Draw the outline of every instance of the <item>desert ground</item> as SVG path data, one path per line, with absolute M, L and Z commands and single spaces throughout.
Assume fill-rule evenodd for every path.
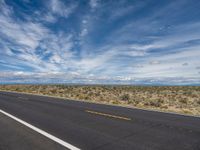
M 0 90 L 20 92 L 27 93 L 60 97 L 64 99 L 69 99 L 85 101 L 100 103 L 107 104 L 111 104 L 138 108 L 156 110 L 168 112 L 173 112 L 183 114 L 187 114 L 191 115 L 200 116 L 200 86 L 138 86 L 116 85 L 1 85 Z

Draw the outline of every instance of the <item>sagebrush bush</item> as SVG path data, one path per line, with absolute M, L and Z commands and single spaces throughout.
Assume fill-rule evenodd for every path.
M 124 94 L 121 96 L 121 100 L 124 101 L 128 101 L 130 98 L 129 94 Z

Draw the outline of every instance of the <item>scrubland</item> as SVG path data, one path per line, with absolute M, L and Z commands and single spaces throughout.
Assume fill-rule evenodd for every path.
M 174 112 L 193 115 L 200 116 L 200 86 L 136 86 L 114 85 L 1 85 L 0 90 L 4 90 L 11 91 L 21 92 L 59 97 L 70 99 L 86 101 L 101 103 L 108 104 L 112 104 L 133 107 L 141 108 L 158 110 L 170 112 Z

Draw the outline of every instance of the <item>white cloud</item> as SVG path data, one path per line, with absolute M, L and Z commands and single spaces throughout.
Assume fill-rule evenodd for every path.
M 0 32 L 7 38 L 8 38 L 18 45 L 22 45 L 28 48 L 34 49 L 38 46 L 39 42 L 42 38 L 48 34 L 48 29 L 45 28 L 41 25 L 36 23 L 28 22 L 29 23 L 21 22 L 17 22 L 13 20 L 10 17 L 6 16 L 0 15 Z
M 97 7 L 98 5 L 98 0 L 90 0 L 89 3 L 91 8 L 93 9 Z
M 61 63 L 62 61 L 62 59 L 59 55 L 55 54 L 50 58 L 50 62 L 55 63 Z
M 200 83 L 200 78 L 190 77 L 191 78 L 183 77 L 159 77 L 155 78 L 149 77 L 140 77 L 122 76 L 116 76 L 112 77 L 104 76 L 98 76 L 90 75 L 92 76 L 85 75 L 81 75 L 78 73 L 70 72 L 72 73 L 60 72 L 43 72 L 37 73 L 29 72 L 17 71 L 13 71 L 11 72 L 1 72 L 0 77 L 0 82 L 3 83 L 14 83 L 12 82 L 19 83 L 64 83 L 62 82 L 69 83 L 89 83 L 93 84 L 98 83 L 111 84 L 115 83 L 120 84 L 150 84 L 155 83 L 160 84 L 164 84 L 175 85 L 173 84 L 180 85 L 195 84 Z
M 54 14 L 48 13 L 43 16 L 45 17 L 40 18 L 43 20 L 47 22 L 54 23 L 58 20 L 57 19 L 55 16 L 52 15 Z M 41 14 L 40 13 L 40 15 L 41 15 Z
M 154 65 L 160 64 L 160 61 L 153 60 L 149 62 L 149 64 Z
M 88 21 L 84 19 L 83 21 L 82 19 L 82 23 L 85 24 L 88 22 Z
M 134 44 L 130 46 L 132 48 L 130 49 L 141 50 L 148 50 L 153 49 L 162 48 L 165 46 L 161 44 L 155 44 L 157 43 L 153 44 L 148 44 L 144 45 L 146 44 L 140 45 L 142 44 L 138 45 L 140 44 Z
M 67 35 L 63 33 L 54 33 L 46 27 L 40 22 L 34 22 L 30 20 L 24 21 L 16 20 L 11 16 L 13 12 L 6 7 L 10 13 L 4 13 L 0 14 L 0 32 L 1 36 L 0 39 L 1 47 L 0 52 L 5 54 L 3 56 L 6 61 L 11 68 L 11 62 L 15 62 L 20 65 L 32 68 L 35 71 L 43 71 L 54 70 L 56 71 L 62 69 L 62 64 L 59 66 L 55 65 L 60 62 L 64 62 L 63 66 L 69 62 L 67 58 L 73 57 L 73 53 L 71 51 L 73 44 L 71 40 L 72 35 L 69 34 Z M 50 58 L 50 61 L 44 60 L 43 59 L 46 55 L 50 55 L 53 54 L 52 58 Z M 18 51 L 19 55 L 12 52 L 13 50 Z M 39 48 L 40 50 L 40 55 L 37 54 Z M 66 70 L 68 68 L 65 66 Z
M 141 65 L 145 67 L 141 68 L 134 69 L 134 75 L 137 77 L 189 77 L 198 77 L 197 72 L 195 68 L 199 66 L 197 65 L 200 64 L 200 61 L 198 57 L 200 54 L 198 47 L 191 49 L 184 49 L 181 51 L 175 53 L 169 54 L 163 54 L 161 58 L 161 56 L 155 57 L 157 56 L 150 56 L 146 57 L 139 62 L 140 64 Z M 187 63 L 184 62 L 187 61 Z M 183 66 L 184 63 L 184 68 Z
M 188 66 L 188 63 L 183 63 L 182 66 Z
M 80 36 L 84 36 L 88 34 L 88 30 L 85 28 L 81 31 Z
M 7 5 L 6 4 L 4 0 L 0 0 L 0 12 L 3 14 L 1 15 L 8 16 L 12 13 L 13 13 L 13 11 L 12 7 L 10 7 Z
M 77 4 L 75 3 L 70 3 L 68 7 L 63 1 L 59 0 L 51 0 L 50 3 L 50 5 L 49 6 L 53 13 L 59 15 L 63 17 L 68 17 L 72 12 L 73 14 L 73 12 L 77 6 Z

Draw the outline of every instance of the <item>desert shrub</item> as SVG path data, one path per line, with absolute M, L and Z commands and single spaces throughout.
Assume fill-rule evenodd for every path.
M 152 106 L 159 107 L 160 105 L 160 103 L 154 101 L 150 101 L 150 105 Z
M 168 106 L 167 105 L 163 105 L 159 108 L 166 109 L 168 109 Z
M 164 103 L 164 100 L 162 99 L 158 99 L 159 104 L 160 103 Z
M 120 102 L 116 100 L 117 101 L 112 101 L 112 104 L 120 104 Z
M 184 104 L 187 104 L 187 99 L 185 98 L 183 98 L 178 101 Z
M 144 102 L 144 106 L 149 106 L 151 104 L 148 102 Z
M 129 94 L 124 94 L 121 96 L 121 100 L 126 101 L 128 101 L 130 98 Z
M 192 114 L 192 111 L 187 109 L 183 109 L 182 112 L 186 114 Z
M 149 102 L 149 105 L 155 107 L 160 107 L 161 106 L 161 102 L 158 101 L 160 100 L 153 100 Z
M 52 89 L 49 91 L 53 94 L 57 93 L 57 89 Z
M 198 100 L 197 103 L 198 104 L 200 105 L 200 100 Z
M 132 104 L 134 102 L 132 100 L 128 100 L 127 104 Z
M 141 100 L 135 99 L 133 101 L 136 106 L 140 101 Z
M 89 96 L 85 96 L 84 98 L 85 100 L 89 100 L 90 99 Z

